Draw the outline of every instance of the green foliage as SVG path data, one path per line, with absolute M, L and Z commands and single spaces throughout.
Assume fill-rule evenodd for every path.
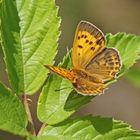
M 42 136 L 38 138 L 35 139 L 31 138 L 28 140 L 49 140 L 47 139 L 54 140 L 114 140 L 118 139 L 127 140 L 131 140 L 135 139 L 136 140 L 140 140 L 140 133 L 131 129 L 130 126 L 125 123 L 121 121 L 117 121 L 111 118 L 103 118 L 97 117 L 88 116 L 84 117 L 81 117 L 67 120 L 62 123 L 58 124 L 54 126 L 47 126 L 42 132 Z M 45 137 L 46 135 L 46 139 Z
M 18 97 L 15 96 L 14 93 L 13 93 L 0 83 L 0 129 L 2 130 L 9 131 L 9 132 L 23 136 L 27 135 L 26 126 L 27 128 L 27 120 L 26 113 L 22 104 L 18 98 Z
M 125 78 L 136 87 L 140 87 L 140 67 L 135 67 L 131 68 L 125 75 Z
M 63 137 L 62 135 L 62 137 L 58 136 L 60 137 L 56 136 L 42 136 L 38 137 L 30 136 L 30 138 L 29 136 L 27 140 L 75 140 L 77 139 Z
M 8 71 L 9 79 L 12 85 L 12 86 L 16 93 L 23 92 L 23 88 L 24 83 L 23 76 L 23 63 L 20 40 L 20 28 L 18 24 L 19 23 L 19 19 L 18 14 L 14 3 L 15 2 L 6 0 L 1 3 L 0 15 L 1 17 L 1 30 L 2 44 L 3 42 L 2 46 L 4 53 L 6 66 Z
M 45 86 L 43 84 L 48 75 L 48 71 L 44 66 L 44 64 L 54 65 L 54 59 L 57 53 L 57 43 L 59 35 L 60 18 L 57 16 L 58 10 L 54 0 L 3 0 L 1 3 L 0 11 L 1 25 L 1 39 L 3 52 L 9 79 L 12 89 L 9 89 L 0 83 L 0 129 L 22 136 L 27 136 L 29 140 L 75 140 L 79 139 L 84 140 L 98 139 L 102 140 L 131 139 L 140 139 L 140 134 L 132 129 L 125 123 L 108 118 L 92 117 L 93 116 L 81 117 L 72 119 L 68 118 L 81 107 L 89 102 L 93 99 L 93 96 L 83 96 L 76 93 L 69 81 L 56 75 L 50 75 Z M 139 57 L 140 47 L 140 37 L 138 36 L 123 33 L 119 33 L 115 35 L 108 34 L 106 35 L 107 43 L 107 47 L 114 47 L 119 51 L 122 62 L 122 69 L 118 76 L 122 76 L 136 61 Z M 35 136 L 34 127 L 28 104 L 27 97 L 24 95 L 24 108 L 20 99 L 22 94 L 34 95 L 42 86 L 43 86 L 39 99 L 37 109 L 37 115 L 39 120 L 45 124 L 48 124 L 47 127 L 41 129 L 39 138 Z M 59 65 L 59 66 L 68 69 L 72 68 L 71 56 L 71 52 L 70 50 Z M 27 131 L 27 116 L 29 123 L 29 131 Z M 114 81 L 111 81 L 106 84 L 110 84 Z
M 57 52 L 57 42 L 59 34 L 60 34 L 58 30 L 60 23 L 60 18 L 57 17 L 58 8 L 55 5 L 54 0 L 35 1 L 29 2 L 28 0 L 22 1 L 24 0 L 19 0 L 15 1 L 11 0 L 3 0 L 1 7 L 1 25 L 2 37 L 3 45 L 2 45 L 4 53 L 5 61 L 7 68 L 9 77 L 12 87 L 17 94 L 33 94 L 41 87 L 45 80 L 47 76 L 48 71 L 44 68 L 43 64 L 54 64 L 54 58 Z

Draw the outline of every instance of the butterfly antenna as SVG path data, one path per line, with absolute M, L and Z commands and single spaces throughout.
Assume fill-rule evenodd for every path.
M 59 91 L 70 88 L 70 89 L 74 89 L 71 87 L 66 87 L 64 88 L 54 90 L 57 91 L 55 92 Z

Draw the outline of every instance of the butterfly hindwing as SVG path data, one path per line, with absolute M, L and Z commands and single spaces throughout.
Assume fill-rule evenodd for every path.
M 85 70 L 86 71 L 90 74 L 96 75 L 98 77 L 104 81 L 110 80 L 114 78 L 115 78 L 116 75 L 119 71 L 121 67 L 120 57 L 119 56 L 118 51 L 112 48 L 106 48 L 106 49 L 96 56 L 87 66 Z
M 82 21 L 78 24 L 77 28 L 73 45 L 72 54 L 72 60 L 74 68 L 82 68 L 84 69 L 89 62 L 98 54 L 105 48 L 105 38 L 103 33 L 95 26 L 90 23 L 85 21 Z
M 72 83 L 74 87 L 77 92 L 83 95 L 95 95 L 103 93 L 104 88 L 105 90 L 105 85 L 102 81 L 102 79 L 98 79 L 100 78 L 95 76 L 97 75 L 89 75 L 86 71 L 82 70 L 80 70 L 74 69 L 73 71 L 77 77 L 73 83 Z
M 102 94 L 104 89 L 105 89 L 105 85 L 103 84 L 90 83 L 85 81 L 81 81 L 84 83 L 80 83 L 80 86 L 77 86 L 77 83 L 74 83 L 73 85 L 75 89 L 79 94 L 86 95 L 93 95 Z M 85 82 L 85 87 L 84 85 Z

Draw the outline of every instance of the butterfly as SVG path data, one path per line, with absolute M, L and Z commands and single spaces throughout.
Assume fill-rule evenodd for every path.
M 86 95 L 95 95 L 103 93 L 104 89 L 106 89 L 106 85 L 105 82 L 116 78 L 116 75 L 119 71 L 121 67 L 120 57 L 118 52 L 116 49 L 112 48 L 106 48 L 106 42 L 105 37 L 101 30 L 99 29 L 94 25 L 86 21 L 81 21 L 78 25 L 76 30 L 72 51 L 72 60 L 73 68 L 70 70 L 54 66 L 49 65 L 45 65 L 49 70 L 69 80 L 72 84 L 74 88 L 79 94 Z

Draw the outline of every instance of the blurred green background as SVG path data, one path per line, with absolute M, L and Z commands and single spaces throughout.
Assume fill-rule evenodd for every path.
M 62 19 L 61 30 L 61 34 L 59 42 L 59 51 L 57 57 L 56 56 L 57 63 L 62 60 L 63 56 L 66 54 L 67 48 L 71 48 L 72 46 L 75 30 L 77 25 L 80 20 L 86 20 L 94 24 L 99 28 L 105 33 L 110 33 L 114 34 L 118 32 L 124 32 L 133 34 L 140 35 L 140 0 L 56 0 L 56 2 L 59 7 L 59 14 Z M 135 65 L 127 77 L 127 79 L 125 75 L 121 78 L 115 83 L 110 86 L 108 90 L 106 90 L 104 94 L 93 99 L 94 100 L 76 113 L 78 115 L 90 114 L 103 116 L 108 117 L 112 117 L 126 122 L 130 124 L 132 128 L 136 129 L 140 131 L 140 112 L 139 108 L 140 104 L 140 61 L 135 64 Z M 0 80 L 4 81 L 5 84 L 8 85 L 8 82 L 4 64 L 2 51 L 0 49 L 0 66 L 1 64 L 0 70 L 1 74 L 0 75 Z M 13 136 L 4 132 L 0 132 L 0 140 L 21 140 L 21 138 Z M 36 108 L 33 108 L 36 106 L 36 102 L 38 95 L 33 96 L 33 104 L 31 105 L 35 120 L 37 119 L 36 116 Z M 37 130 L 40 126 L 40 122 L 36 121 L 35 122 Z

